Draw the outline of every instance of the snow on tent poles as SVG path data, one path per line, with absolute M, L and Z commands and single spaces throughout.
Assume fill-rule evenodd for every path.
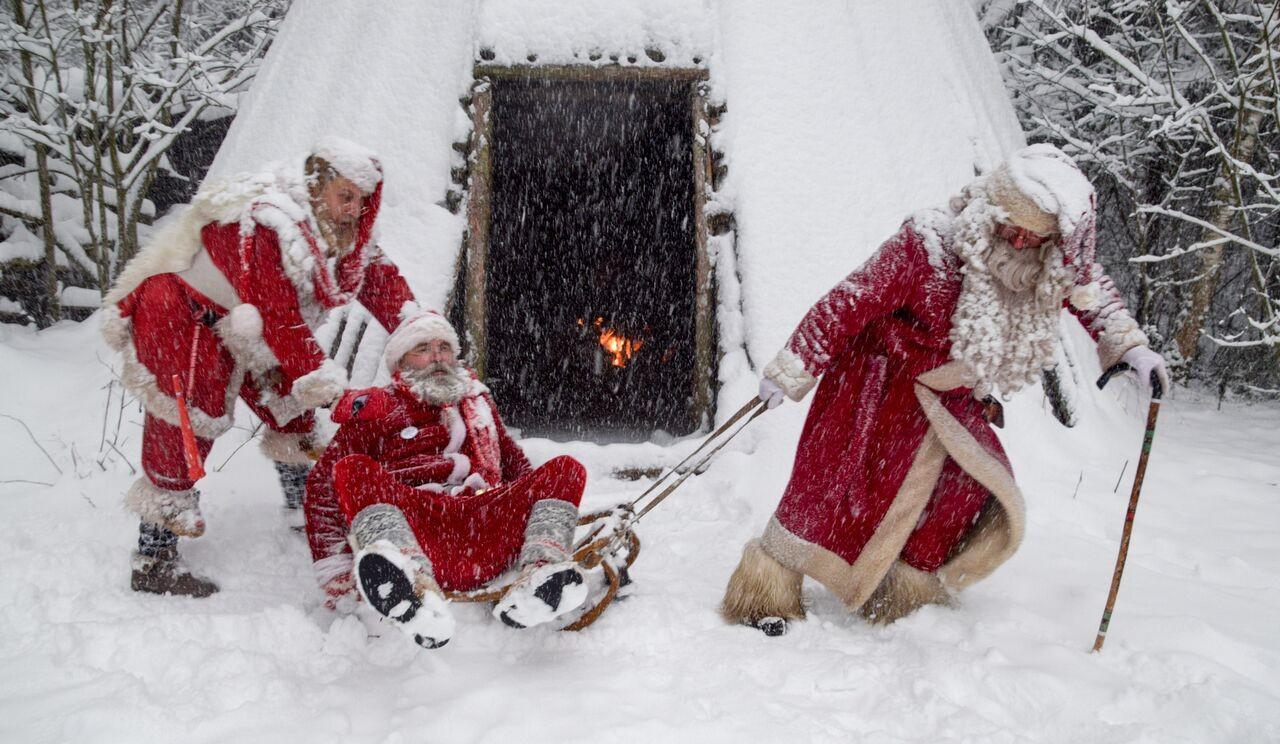
M 1152 394 L 1147 416 L 1142 449 L 1136 470 L 1109 593 L 1092 651 L 1097 652 L 1102 649 L 1109 626 L 1126 560 L 1137 506 L 1152 444 L 1163 391 L 1163 387 L 1156 373 L 1152 372 L 1151 376 Z M 1113 376 L 1131 368 L 1127 363 L 1121 362 L 1110 367 L 1099 379 L 1097 383 L 1098 388 L 1102 390 Z

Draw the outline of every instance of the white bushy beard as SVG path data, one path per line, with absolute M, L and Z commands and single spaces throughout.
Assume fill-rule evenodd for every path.
M 1003 394 L 1013 393 L 1034 382 L 1043 369 L 1053 366 L 1062 302 L 1073 281 L 1056 241 L 1031 249 L 1018 250 L 993 235 L 999 212 L 980 188 L 974 188 L 954 224 L 953 249 L 962 260 L 963 283 L 952 321 L 950 358 L 966 363 L 973 378 L 975 394 L 982 398 L 998 387 Z
M 435 406 L 446 406 L 458 403 L 469 389 L 470 377 L 462 366 L 441 362 L 437 362 L 418 370 L 402 370 L 401 375 L 412 391 L 418 398 Z M 442 370 L 446 374 L 433 374 Z

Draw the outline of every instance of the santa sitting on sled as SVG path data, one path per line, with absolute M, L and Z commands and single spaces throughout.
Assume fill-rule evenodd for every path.
M 341 426 L 308 478 L 306 502 L 307 531 L 317 577 L 334 609 L 352 606 L 357 592 L 376 611 L 397 624 L 420 645 L 433 649 L 447 643 L 455 627 L 443 592 L 474 590 L 513 568 L 520 573 L 493 612 L 506 624 L 518 628 L 549 622 L 580 607 L 589 591 L 580 568 L 569 557 L 586 475 L 581 463 L 562 455 L 535 469 L 507 432 L 488 389 L 458 360 L 459 342 L 453 327 L 439 314 L 427 312 L 404 322 L 390 338 L 384 356 L 394 380 L 385 387 L 347 392 L 331 414 Z

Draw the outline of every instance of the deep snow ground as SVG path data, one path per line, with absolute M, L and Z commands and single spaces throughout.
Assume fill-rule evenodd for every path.
M 763 417 L 713 465 L 644 521 L 634 594 L 583 634 L 507 630 L 477 607 L 461 607 L 454 643 L 437 652 L 420 651 L 393 629 L 372 627 L 319 609 L 304 541 L 284 526 L 273 471 L 251 443 L 203 483 L 209 534 L 181 548 L 191 564 L 222 582 L 222 593 L 204 601 L 137 595 L 128 590 L 128 556 L 137 528 L 118 503 L 132 477 L 118 455 L 98 466 L 106 396 L 111 357 L 88 322 L 38 333 L 0 325 L 0 412 L 21 418 L 64 472 L 60 476 L 14 419 L 0 418 L 0 481 L 22 479 L 53 484 L 0 483 L 0 742 L 337 742 L 668 741 L 1271 742 L 1280 734 L 1280 406 L 1213 406 L 1182 393 L 1164 407 L 1109 644 L 1101 655 L 1088 654 L 1110 577 L 1140 438 L 1139 407 L 1111 433 L 1088 442 L 1042 434 L 1007 441 L 1030 507 L 1028 541 L 1011 563 L 963 595 L 955 609 L 929 608 L 889 628 L 872 628 L 849 616 L 819 586 L 807 586 L 811 617 L 780 640 L 721 624 L 714 607 L 743 541 L 761 529 L 786 479 L 802 410 L 788 407 Z M 567 449 L 590 469 L 588 506 L 620 501 L 645 485 L 610 478 L 617 466 L 672 463 L 688 446 L 562 444 L 540 440 L 527 443 L 535 462 Z M 129 405 L 121 425 L 120 448 L 136 466 L 140 416 Z M 219 466 L 246 435 L 239 430 L 220 441 L 209 461 Z

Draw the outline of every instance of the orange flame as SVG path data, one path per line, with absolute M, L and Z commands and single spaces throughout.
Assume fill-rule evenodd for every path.
M 612 329 L 603 327 L 604 320 L 602 317 L 596 317 L 591 325 L 599 332 L 599 344 L 612 356 L 611 365 L 617 367 L 625 367 L 632 357 L 644 344 L 643 339 L 632 339 L 625 336 Z M 578 319 L 578 325 L 582 328 L 585 324 L 583 319 Z

